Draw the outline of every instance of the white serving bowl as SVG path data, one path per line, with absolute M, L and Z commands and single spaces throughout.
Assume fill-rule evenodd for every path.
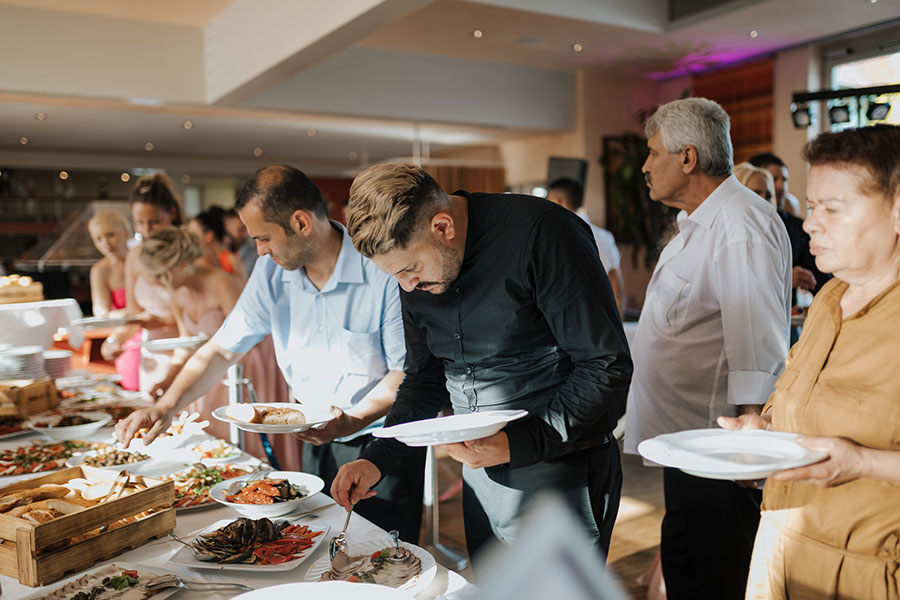
M 264 479 L 284 479 L 306 491 L 306 495 L 297 499 L 270 504 L 254 505 L 233 503 L 225 500 L 226 490 L 230 488 L 235 482 L 256 480 L 252 477 L 244 477 L 231 479 L 221 482 L 209 490 L 209 496 L 219 503 L 233 509 L 243 516 L 254 519 L 287 515 L 293 513 L 308 499 L 324 488 L 324 480 L 314 475 L 302 472 L 284 471 L 276 471 L 268 474 Z
M 106 470 L 117 471 L 127 470 L 135 474 L 148 465 L 152 461 L 152 457 L 143 460 L 131 463 L 119 465 L 98 467 Z M 96 450 L 88 452 L 75 454 L 68 459 L 65 463 L 67 467 L 72 467 L 81 466 L 88 457 L 94 456 L 107 452 L 103 450 Z
M 62 427 L 54 426 L 66 415 L 38 416 L 32 417 L 27 423 L 28 428 L 41 433 L 52 440 L 57 441 L 77 440 L 82 439 L 93 434 L 110 422 L 112 418 L 108 413 L 97 411 L 73 413 L 92 419 L 92 422 L 81 425 Z M 37 427 L 37 423 L 51 423 L 50 427 Z

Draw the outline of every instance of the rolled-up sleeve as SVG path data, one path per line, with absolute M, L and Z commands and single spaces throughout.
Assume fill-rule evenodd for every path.
M 275 266 L 268 257 L 260 257 L 257 262 L 234 308 L 214 335 L 212 341 L 227 351 L 240 354 L 246 353 L 271 333 L 271 308 L 274 302 L 269 283 Z
M 403 369 L 406 353 L 406 348 L 403 321 L 399 291 L 399 286 L 393 277 L 386 278 L 383 308 L 381 318 L 381 337 L 382 347 L 388 370 L 399 371 Z
M 775 382 L 783 370 L 789 346 L 790 276 L 789 254 L 780 246 L 776 237 L 775 242 L 757 241 L 740 241 L 728 244 L 717 251 L 713 264 L 713 284 L 717 292 L 721 309 L 724 347 L 728 369 L 727 382 L 727 402 L 732 405 L 765 404 L 773 390 Z

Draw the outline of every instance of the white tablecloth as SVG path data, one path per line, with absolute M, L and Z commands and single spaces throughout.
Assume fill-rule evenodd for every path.
M 280 584 L 303 581 L 310 566 L 327 553 L 327 540 L 319 545 L 307 559 L 294 570 L 261 574 L 243 571 L 221 571 L 173 566 L 168 562 L 181 546 L 173 540 L 159 539 L 96 565 L 115 563 L 138 563 L 166 573 L 177 573 L 187 580 L 237 582 L 257 589 Z M 240 517 L 237 513 L 223 505 L 216 507 L 178 513 L 175 532 L 179 537 L 188 538 L 219 520 Z M 435 579 L 428 588 L 415 596 L 417 600 L 432 600 L 442 595 L 452 598 L 469 596 L 475 588 L 460 575 L 438 565 Z M 327 523 L 332 529 L 326 534 L 328 538 L 339 533 L 347 513 L 327 496 L 320 493 L 312 497 L 299 508 L 300 513 L 325 505 L 329 507 L 309 517 L 310 524 L 318 522 Z M 347 534 L 347 540 L 351 552 L 355 544 L 374 540 L 387 546 L 392 540 L 386 532 L 353 512 Z M 30 588 L 9 577 L 0 576 L 3 600 L 18 598 L 38 599 L 42 594 L 42 588 Z M 195 600 L 234 598 L 237 593 L 210 592 L 206 593 L 189 592 L 182 590 L 173 597 L 177 600 L 185 599 Z M 28 445 L 40 439 L 22 436 L 0 442 L 0 449 Z M 0 477 L 1 486 L 35 476 Z M 104 429 L 102 435 L 91 439 L 108 439 L 110 429 Z M 73 579 L 82 576 L 83 572 L 68 578 Z
M 73 298 L 35 302 L 0 305 L 0 344 L 7 344 L 15 346 L 36 345 L 48 348 L 52 345 L 54 335 L 60 327 L 68 327 L 73 320 L 81 318 L 83 314 L 79 305 Z M 70 346 L 78 348 L 83 340 L 83 330 L 79 327 L 70 327 L 69 332 Z

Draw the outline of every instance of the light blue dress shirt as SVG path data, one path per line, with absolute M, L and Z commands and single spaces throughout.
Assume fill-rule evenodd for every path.
M 332 275 L 321 290 L 317 290 L 303 270 L 287 271 L 266 256 L 259 258 L 236 305 L 212 339 L 219 346 L 233 353 L 246 353 L 267 335 L 272 335 L 278 364 L 295 398 L 303 404 L 323 409 L 334 405 L 346 410 L 360 401 L 389 370 L 402 370 L 405 357 L 405 345 L 398 286 L 394 278 L 385 274 L 355 250 L 343 227 L 333 224 L 342 234 L 342 246 Z M 347 439 L 380 426 L 380 419 L 361 432 Z

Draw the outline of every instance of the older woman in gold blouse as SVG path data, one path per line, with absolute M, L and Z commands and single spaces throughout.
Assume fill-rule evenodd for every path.
M 761 417 L 719 418 L 725 428 L 762 428 L 800 433 L 805 447 L 827 452 L 828 458 L 816 464 L 780 472 L 766 481 L 762 515 L 753 553 L 746 598 L 784 599 L 839 598 L 900 598 L 900 348 L 900 126 L 876 126 L 820 135 L 804 148 L 804 158 L 811 166 L 807 190 L 809 213 L 803 227 L 810 235 L 810 249 L 820 270 L 836 275 L 816 296 L 799 342 L 791 349 L 786 367 Z

